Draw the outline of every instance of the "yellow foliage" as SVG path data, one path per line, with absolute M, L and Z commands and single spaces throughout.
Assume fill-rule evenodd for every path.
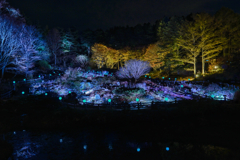
M 169 51 L 165 50 L 160 47 L 158 43 L 154 43 L 156 44 L 150 44 L 146 50 L 145 54 L 141 57 L 141 60 L 146 61 L 148 61 L 149 62 L 151 67 L 152 67 L 154 71 L 155 70 L 163 66 L 164 65 L 164 61 L 163 60 L 165 57 L 168 52 L 169 54 Z

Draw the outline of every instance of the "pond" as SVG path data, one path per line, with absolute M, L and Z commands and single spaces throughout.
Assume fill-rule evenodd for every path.
M 9 133 L 5 136 L 7 141 L 13 145 L 14 151 L 11 159 L 18 160 L 28 159 L 31 160 L 47 160 L 54 159 L 52 160 L 87 159 L 134 159 L 138 158 L 143 159 L 184 159 L 189 158 L 194 159 L 197 157 L 206 159 L 218 156 L 224 157 L 233 156 L 233 154 L 230 149 L 208 145 L 185 144 L 177 142 L 165 142 L 138 140 L 137 136 L 123 134 L 119 132 L 109 131 L 102 131 L 94 129 L 89 130 L 85 129 L 74 132 L 40 131 L 16 131 Z

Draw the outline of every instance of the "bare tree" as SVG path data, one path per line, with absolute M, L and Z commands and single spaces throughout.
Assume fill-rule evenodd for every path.
M 121 78 L 125 78 L 129 79 L 134 78 L 135 80 L 135 84 L 136 82 L 136 80 L 140 78 L 139 77 L 149 72 L 151 69 L 149 62 L 145 61 L 137 60 L 133 59 L 135 60 L 130 60 L 126 62 L 125 63 L 125 67 L 121 67 L 119 71 L 117 71 L 117 77 Z
M 0 17 L 0 55 L 0 68 L 2 71 L 2 77 L 4 76 L 4 72 L 6 68 L 9 64 L 12 64 L 12 57 L 14 57 L 14 55 L 19 49 L 20 45 L 18 41 L 18 35 L 19 33 L 17 29 L 11 21 L 6 18 Z
M 75 60 L 79 65 L 80 63 L 81 68 L 86 68 L 87 64 L 88 66 L 89 61 L 88 57 L 85 55 L 78 55 L 75 59 Z
M 21 27 L 21 31 L 19 37 L 19 42 L 20 46 L 18 54 L 19 55 L 15 57 L 15 61 L 14 62 L 17 67 L 15 68 L 19 71 L 25 73 L 26 76 L 26 78 L 29 73 L 33 73 L 35 71 L 30 69 L 34 67 L 34 63 L 39 60 L 41 60 L 41 56 L 38 53 L 39 44 L 40 39 L 39 38 L 39 34 L 35 27 L 31 26 L 22 25 Z
M 47 41 L 50 52 L 54 55 L 54 61 L 55 67 L 57 62 L 57 57 L 60 53 L 59 50 L 61 46 L 61 36 L 58 30 L 56 29 L 54 29 L 50 31 L 47 37 Z

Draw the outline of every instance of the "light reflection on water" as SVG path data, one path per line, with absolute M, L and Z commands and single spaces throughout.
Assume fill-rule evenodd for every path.
M 101 133 L 85 131 L 72 133 L 54 132 L 44 132 L 16 131 L 15 134 L 13 132 L 8 134 L 6 140 L 13 145 L 14 149 L 14 153 L 13 154 L 14 160 L 30 159 L 31 160 L 38 160 L 59 159 L 57 160 L 65 159 L 84 158 L 95 155 L 104 156 L 107 158 L 115 157 L 119 157 L 124 154 L 134 154 L 138 155 L 142 153 L 146 155 L 152 155 L 161 157 L 170 155 L 169 153 L 181 159 L 179 154 L 183 152 L 179 150 L 188 150 L 195 147 L 190 144 L 180 146 L 182 145 L 177 142 L 171 143 L 143 142 L 139 142 L 127 136 L 112 132 L 110 133 Z M 228 151 L 227 149 L 224 150 Z

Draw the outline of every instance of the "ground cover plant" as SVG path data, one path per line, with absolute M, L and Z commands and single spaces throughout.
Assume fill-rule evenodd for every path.
M 213 83 L 199 82 L 181 81 L 155 80 L 148 77 L 141 78 L 134 84 L 127 79 L 119 79 L 117 76 L 117 72 L 113 73 L 109 73 L 108 71 L 101 71 L 89 70 L 87 71 L 80 68 L 68 68 L 63 75 L 57 77 L 56 79 L 50 80 L 41 81 L 31 84 L 31 92 L 35 94 L 45 94 L 47 88 L 49 92 L 55 92 L 64 99 L 69 94 L 72 92 L 76 93 L 76 97 L 80 104 L 85 100 L 90 103 L 106 103 L 108 99 L 112 99 L 111 102 L 118 103 L 124 102 L 127 103 L 132 103 L 136 102 L 137 97 L 142 103 L 151 103 L 152 101 L 161 102 L 173 102 L 176 100 L 190 99 L 203 98 L 206 96 L 218 100 L 224 100 L 224 96 L 229 100 L 234 100 L 234 94 L 238 91 L 238 87 L 233 86 L 223 83 Z

